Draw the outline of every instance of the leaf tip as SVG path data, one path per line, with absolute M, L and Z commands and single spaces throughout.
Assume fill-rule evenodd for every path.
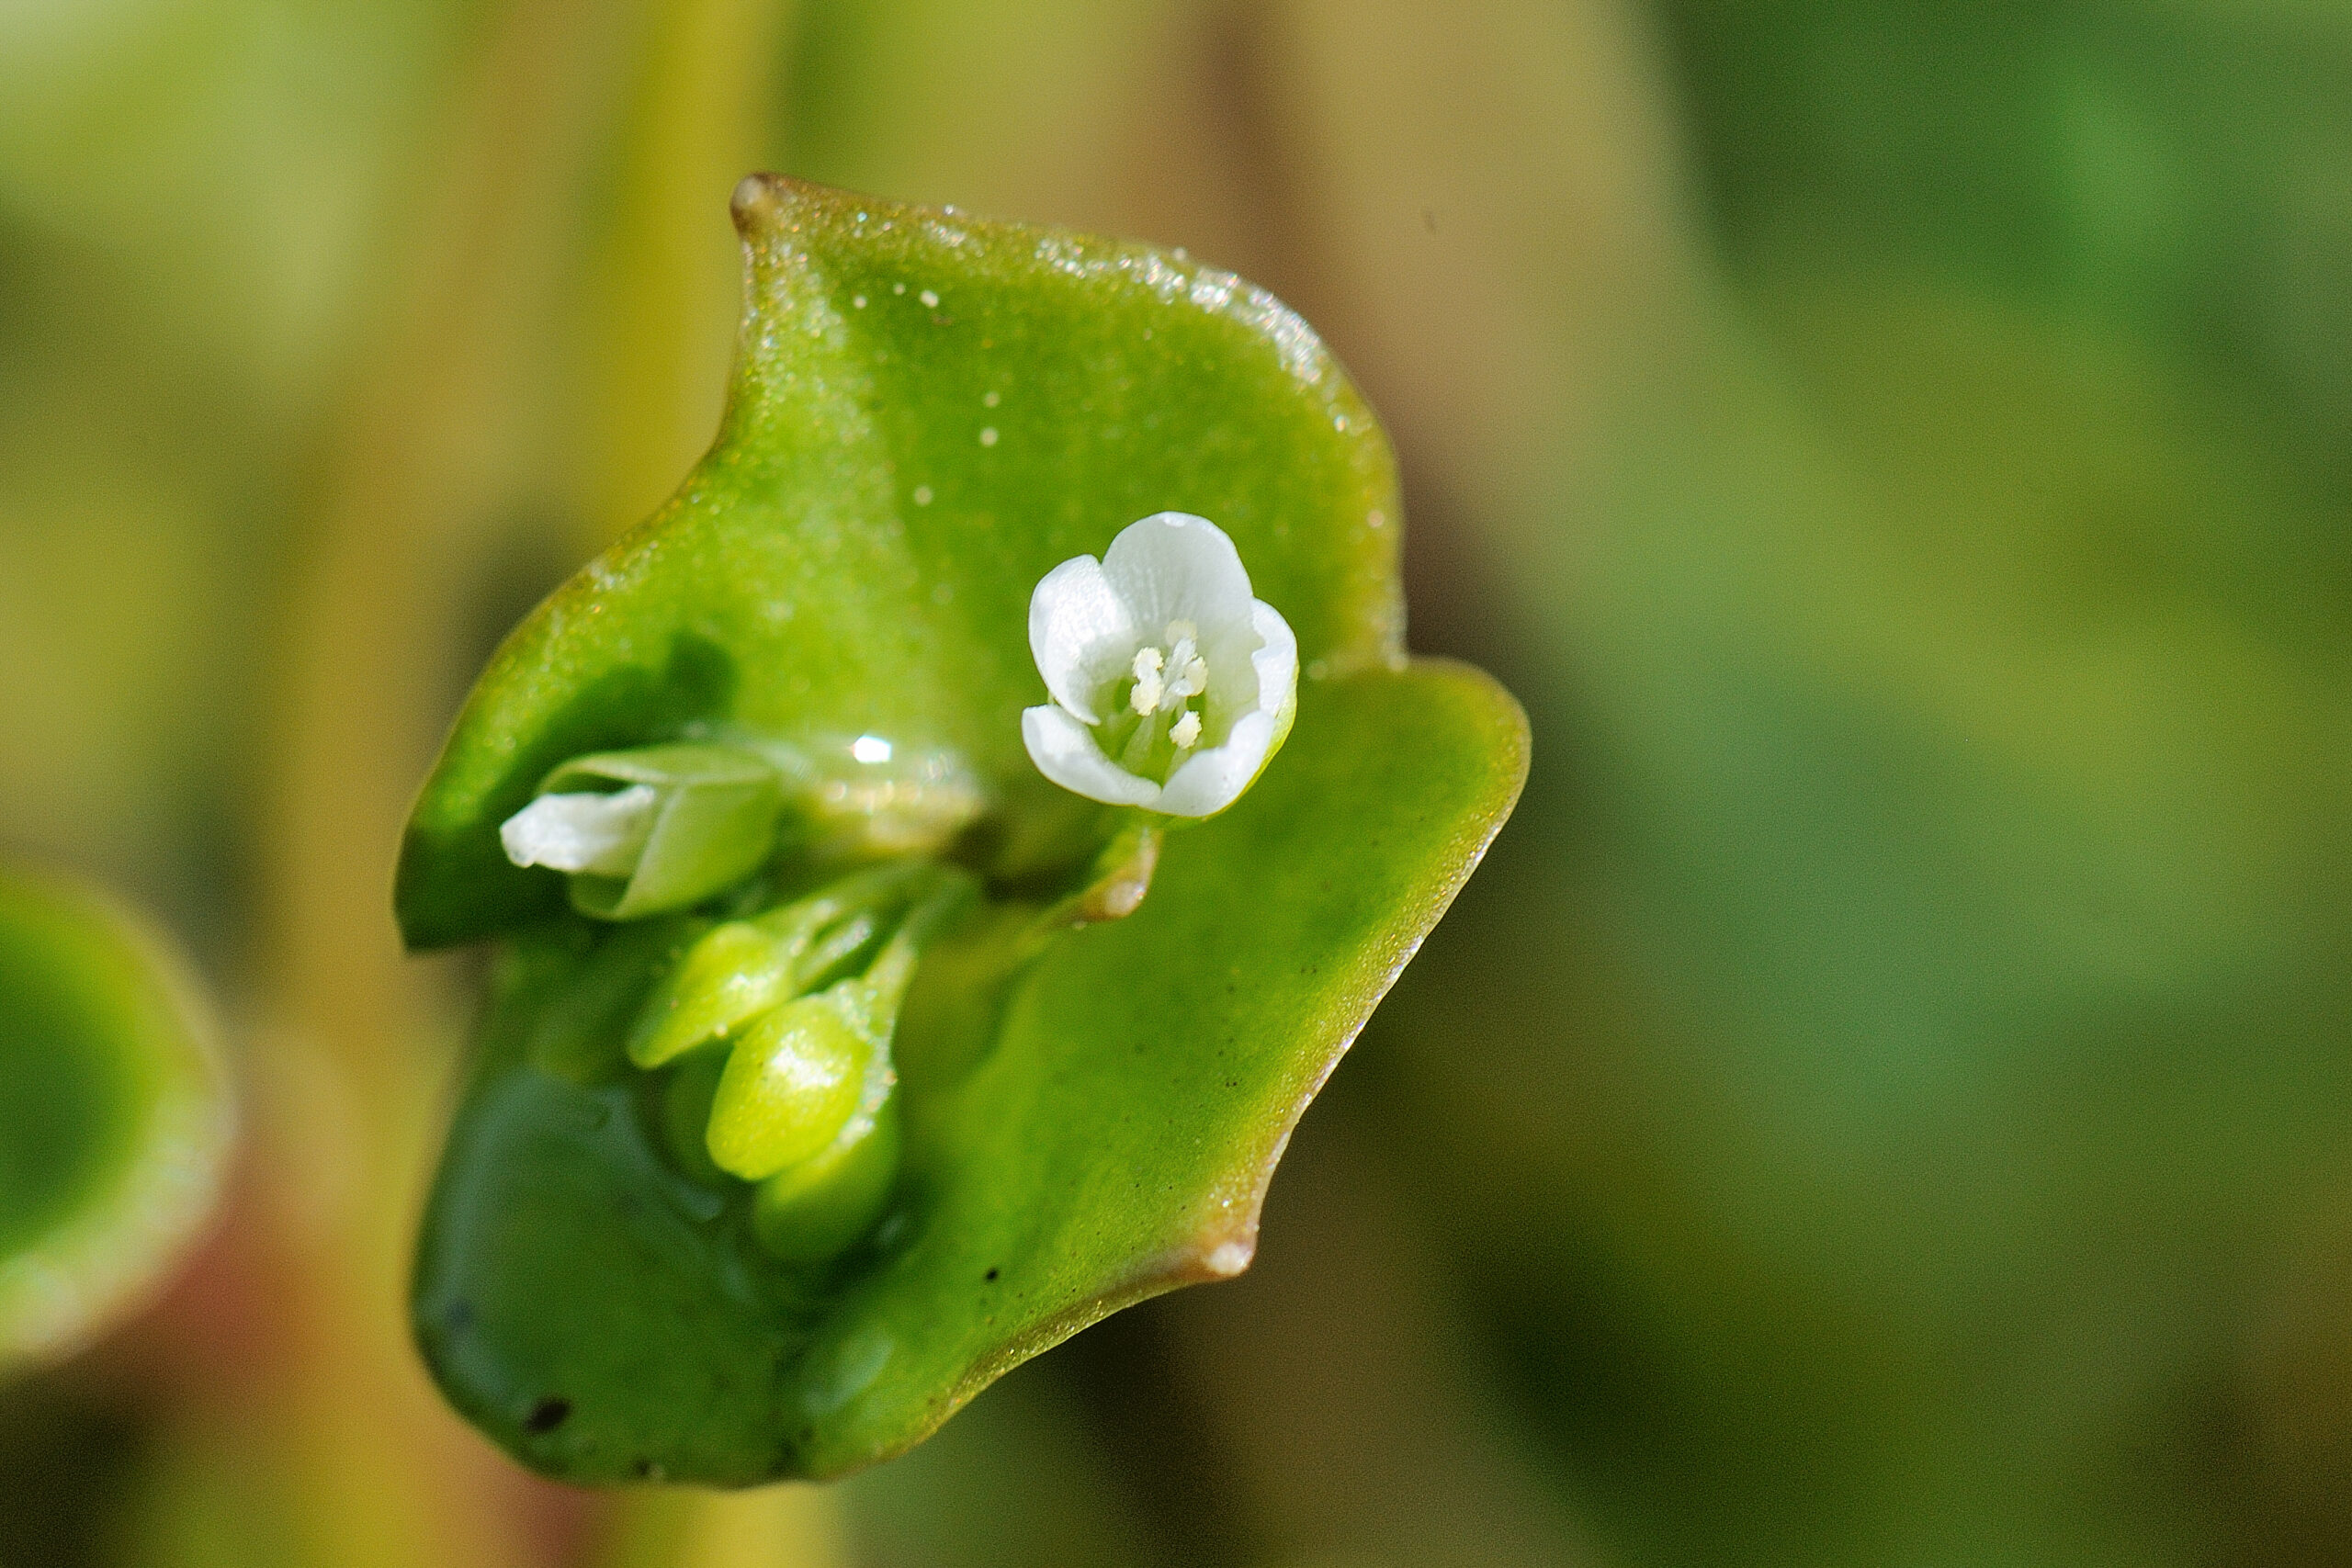
M 1215 1279 L 1228 1279 L 1238 1276 L 1249 1268 L 1254 1258 L 1254 1242 L 1232 1239 L 1227 1239 L 1211 1247 L 1200 1259 L 1200 1267 L 1204 1273 Z
M 752 239 L 755 230 L 772 224 L 775 213 L 786 198 L 789 182 L 785 175 L 756 172 L 745 175 L 737 185 L 730 198 L 730 215 L 739 233 L 746 240 Z
M 1227 1280 L 1245 1273 L 1254 1261 L 1258 1236 L 1258 1212 L 1263 1200 L 1262 1181 L 1245 1216 L 1204 1227 L 1164 1257 L 1163 1266 L 1155 1271 L 1163 1289 Z M 1262 1174 L 1271 1178 L 1271 1168 Z

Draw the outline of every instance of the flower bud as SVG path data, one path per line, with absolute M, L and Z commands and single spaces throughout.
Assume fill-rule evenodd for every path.
M 836 990 L 796 1001 L 767 1015 L 736 1046 L 722 1074 L 712 1108 L 707 1135 L 710 1156 L 720 1168 L 746 1180 L 762 1180 L 823 1151 L 858 1110 L 876 1048 L 846 1013 Z
M 758 1189 L 752 1215 L 754 1230 L 767 1252 L 787 1262 L 818 1262 L 835 1257 L 858 1242 L 881 1216 L 896 1178 L 902 1137 L 899 1104 L 894 1095 L 869 1118 L 853 1118 L 827 1148 L 812 1158 L 773 1176 Z
M 603 919 L 628 920 L 691 906 L 741 880 L 768 858 L 783 801 L 783 781 L 769 761 L 747 749 L 714 744 L 672 744 L 579 757 L 552 771 L 534 803 L 502 824 L 501 838 L 508 857 L 518 865 L 544 865 L 571 874 L 571 902 L 581 913 Z
M 633 1065 L 653 1070 L 707 1041 L 727 1039 L 739 1028 L 790 999 L 796 993 L 796 943 L 752 921 L 728 921 L 710 930 L 662 977 L 638 1016 L 626 1050 Z

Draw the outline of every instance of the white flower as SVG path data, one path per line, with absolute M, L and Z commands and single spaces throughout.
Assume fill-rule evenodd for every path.
M 1208 817 L 1228 807 L 1256 777 L 1285 737 L 1295 713 L 1297 665 L 1295 636 L 1279 613 L 1252 596 L 1250 581 L 1229 536 L 1206 519 L 1170 511 L 1132 523 L 1114 538 L 1102 559 L 1080 556 L 1047 572 L 1032 595 L 1029 631 L 1032 652 L 1054 702 L 1023 712 L 1023 737 L 1035 765 L 1053 782 L 1089 798 L 1183 817 Z

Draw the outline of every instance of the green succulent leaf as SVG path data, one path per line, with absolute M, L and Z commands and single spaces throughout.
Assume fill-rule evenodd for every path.
M 1296 1117 L 1509 814 L 1526 768 L 1525 721 L 1510 697 L 1476 671 L 1403 657 L 1393 456 L 1367 407 L 1303 321 L 1235 277 L 1153 249 L 890 205 L 759 175 L 737 192 L 750 277 L 739 368 L 718 444 L 669 505 L 559 591 L 515 631 L 482 676 L 419 800 L 402 852 L 397 912 L 413 946 L 500 939 L 477 1056 L 424 1224 L 413 1302 L 419 1342 L 450 1400 L 525 1463 L 577 1483 L 660 1479 L 724 1484 L 843 1473 L 915 1443 L 993 1377 L 1123 1303 L 1247 1266 L 1266 1180 Z M 1232 536 L 1258 594 L 1290 622 L 1305 676 L 1287 747 L 1230 811 L 1173 832 L 1070 796 L 1038 775 L 1021 741 L 1020 714 L 1045 695 L 1027 642 L 1028 596 L 1046 572 L 1160 510 L 1205 515 Z M 785 809 L 767 871 L 700 909 L 616 925 L 568 906 L 563 875 L 507 862 L 498 829 L 576 758 L 672 744 L 737 746 L 814 761 Z M 879 867 L 826 886 L 836 862 L 893 856 Z M 805 807 L 847 789 L 854 798 L 830 820 Z M 944 853 L 979 875 L 921 866 Z
M 585 1083 L 537 1065 L 529 1047 L 536 1022 L 619 935 L 549 927 L 516 941 L 501 965 L 478 1059 L 425 1227 L 415 1302 L 418 1334 L 453 1400 L 486 1431 L 538 1470 L 587 1483 L 662 1477 L 727 1484 L 843 1472 L 910 1446 L 993 1377 L 1114 1308 L 1179 1284 L 1237 1274 L 1251 1257 L 1262 1190 L 1292 1124 L 1405 960 L 1448 902 L 1516 794 L 1526 753 L 1517 705 L 1479 672 L 1424 662 L 1332 682 L 1314 691 L 1281 763 L 1228 814 L 1186 835 L 1133 917 L 1073 931 L 1019 991 L 985 1060 L 966 1069 L 908 1054 L 904 1177 L 869 1251 L 814 1278 L 763 1251 L 739 1222 L 763 1190 L 689 1176 L 665 1158 L 644 1091 L 622 1077 Z
M 883 736 L 899 755 L 943 749 L 969 761 L 1015 818 L 1074 814 L 1026 759 L 1016 716 L 1044 695 L 1025 640 L 1030 592 L 1052 566 L 1103 548 L 1125 524 L 1170 509 L 1208 517 L 1234 538 L 1260 596 L 1289 619 L 1310 675 L 1396 658 L 1402 634 L 1394 458 L 1371 411 L 1306 324 L 1254 286 L 1149 247 L 965 219 L 759 177 L 737 193 L 750 278 L 739 367 L 718 442 L 670 503 L 553 595 L 511 636 L 479 681 L 414 810 L 402 847 L 395 905 L 406 940 L 420 949 L 481 941 L 563 905 L 563 879 L 510 863 L 496 831 L 560 766 L 582 756 L 732 731 L 785 738 Z
M 232 1102 L 204 1003 L 184 966 L 155 934 L 89 888 L 59 879 L 0 870 L 0 1372 L 65 1353 L 144 1294 L 210 1213 L 233 1123 Z

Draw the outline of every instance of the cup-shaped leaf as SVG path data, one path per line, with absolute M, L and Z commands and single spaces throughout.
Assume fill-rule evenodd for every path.
M 233 1124 L 233 1105 L 206 1005 L 186 966 L 159 934 L 78 883 L 0 871 L 0 1370 L 64 1353 L 143 1295 L 187 1245 L 211 1210 Z
M 414 1303 L 419 1340 L 452 1402 L 529 1465 L 577 1482 L 662 1477 L 721 1484 L 843 1472 L 914 1443 L 991 1378 L 1120 1304 L 1247 1266 L 1264 1187 L 1291 1125 L 1510 812 L 1525 769 L 1525 723 L 1510 698 L 1477 671 L 1403 655 L 1394 458 L 1369 410 L 1306 324 L 1260 289 L 1177 254 L 871 200 L 760 175 L 736 195 L 750 276 L 740 360 L 719 441 L 667 506 L 555 593 L 513 634 L 481 679 L 421 796 L 403 847 L 397 909 L 413 946 L 503 938 L 479 1053 L 424 1228 Z M 941 777 L 988 811 L 951 852 L 989 881 L 907 941 L 922 965 L 893 1041 L 870 1010 L 865 1039 L 891 1043 L 899 1083 L 842 1125 L 855 1131 L 752 1186 L 677 1155 L 721 1047 L 683 1041 L 658 1087 L 550 1069 L 529 1043 L 576 987 L 633 973 L 636 995 L 661 998 L 677 944 L 567 915 L 559 877 L 507 860 L 498 829 L 569 757 L 686 740 L 797 747 L 848 735 L 858 756 L 954 759 Z M 1032 591 L 1047 572 L 1161 512 L 1214 521 L 1295 637 L 1298 680 L 1291 739 L 1230 810 L 1164 837 L 1048 783 L 1023 742 L 1022 711 L 1047 700 L 1028 638 Z M 808 985 L 874 984 L 902 940 L 884 939 Z M 730 1067 L 771 1025 L 807 999 L 729 1033 Z M 798 876 L 788 836 L 774 875 Z

